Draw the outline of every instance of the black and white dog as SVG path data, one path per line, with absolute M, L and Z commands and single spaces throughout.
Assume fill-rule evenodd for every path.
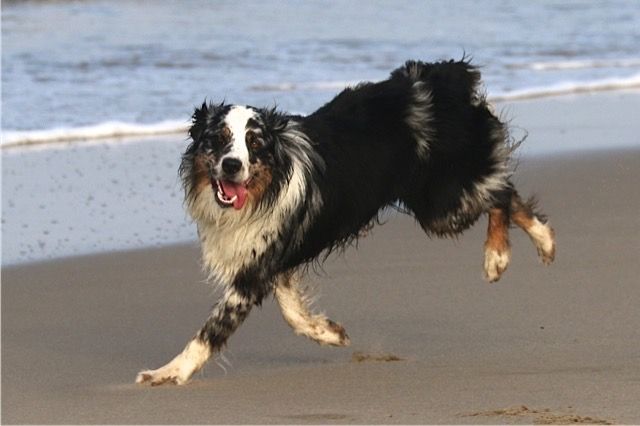
M 510 156 L 513 149 L 506 126 L 492 112 L 479 88 L 480 73 L 465 60 L 431 63 L 410 61 L 379 83 L 363 83 L 347 89 L 308 117 L 292 116 L 270 109 L 222 104 L 204 104 L 194 112 L 190 134 L 192 141 L 183 156 L 180 172 L 185 191 L 185 203 L 198 228 L 203 261 L 210 279 L 222 285 L 225 291 L 202 328 L 173 360 L 159 369 L 139 372 L 136 382 L 156 385 L 166 383 L 184 384 L 218 351 L 255 306 L 273 291 L 286 320 L 297 333 L 323 344 L 342 346 L 350 343 L 343 327 L 322 315 L 311 313 L 299 279 L 306 265 L 328 251 L 350 244 L 377 216 L 382 207 L 399 206 L 414 216 L 429 236 L 453 236 L 469 228 L 484 212 L 489 215 L 488 234 L 485 246 L 484 271 L 488 281 L 498 280 L 510 261 L 508 230 L 511 221 L 528 233 L 545 265 L 554 259 L 554 232 L 542 216 L 534 212 L 533 202 L 523 202 L 511 182 Z

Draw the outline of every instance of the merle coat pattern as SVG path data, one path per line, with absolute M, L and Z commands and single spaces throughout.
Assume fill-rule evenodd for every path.
M 484 264 L 485 277 L 491 282 L 499 279 L 510 261 L 508 229 L 512 222 L 528 233 L 544 263 L 552 262 L 555 252 L 554 234 L 543 216 L 534 211 L 534 201 L 523 202 L 510 181 L 512 149 L 506 125 L 496 117 L 479 88 L 480 72 L 465 60 L 430 63 L 410 61 L 391 73 L 390 79 L 375 83 L 362 83 L 339 93 L 334 99 L 307 117 L 288 115 L 277 110 L 224 104 L 204 104 L 194 112 L 190 135 L 192 142 L 183 155 L 180 171 L 185 190 L 185 203 L 198 228 L 204 266 L 211 280 L 222 286 L 225 292 L 200 330 L 189 342 L 184 350 L 163 368 L 139 372 L 136 382 L 183 384 L 226 344 L 228 338 L 247 316 L 252 307 L 274 292 L 285 319 L 296 332 L 323 344 L 342 346 L 350 343 L 344 328 L 322 315 L 312 313 L 301 280 L 305 266 L 337 248 L 345 248 L 376 220 L 382 208 L 394 206 L 414 216 L 428 235 L 442 237 L 457 235 L 471 226 L 485 212 L 489 218 Z

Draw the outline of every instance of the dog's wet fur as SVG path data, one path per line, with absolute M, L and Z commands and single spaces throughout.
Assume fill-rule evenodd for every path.
M 554 232 L 532 201 L 522 201 L 511 181 L 513 148 L 507 126 L 495 115 L 480 89 L 480 72 L 466 60 L 429 63 L 410 61 L 393 71 L 388 79 L 377 83 L 366 82 L 345 90 L 309 116 L 288 115 L 275 109 L 206 103 L 194 112 L 190 136 L 192 141 L 183 156 L 179 172 L 185 189 L 185 205 L 197 225 L 202 249 L 202 260 L 210 279 L 225 289 L 206 322 L 181 353 L 164 367 L 138 373 L 137 383 L 186 383 L 225 342 L 256 305 L 273 292 L 285 318 L 297 334 L 302 334 L 321 344 L 343 346 L 350 343 L 344 327 L 322 315 L 309 312 L 309 301 L 300 280 L 308 264 L 354 241 L 376 220 L 381 209 L 393 205 L 414 216 L 428 236 L 453 237 L 472 226 L 484 212 L 489 216 L 484 265 L 485 278 L 492 282 L 498 280 L 510 262 L 509 227 L 512 222 L 530 235 L 544 264 L 552 262 L 555 254 Z

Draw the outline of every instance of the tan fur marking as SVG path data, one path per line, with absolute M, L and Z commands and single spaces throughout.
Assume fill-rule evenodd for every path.
M 520 227 L 524 230 L 531 228 L 533 225 L 533 221 L 534 217 L 529 213 L 523 210 L 519 209 L 512 212 L 511 217 L 514 223 Z
M 509 224 L 509 217 L 506 211 L 500 208 L 493 208 L 489 210 L 489 217 L 487 235 L 487 239 L 485 243 L 485 257 L 484 264 L 485 278 L 490 282 L 494 282 L 498 280 L 509 264 L 510 258 L 510 248 L 508 232 Z
M 259 163 L 250 166 L 251 179 L 247 187 L 251 198 L 256 205 L 259 202 L 272 181 L 272 173 L 268 167 Z
M 521 204 L 517 204 L 516 208 L 512 208 L 511 218 L 515 224 L 524 230 L 528 235 L 535 246 L 542 262 L 546 265 L 551 264 L 555 258 L 555 231 L 547 223 L 543 223 L 528 209 Z
M 499 251 L 504 251 L 509 249 L 508 229 L 509 225 L 509 217 L 503 209 L 497 208 L 493 208 L 489 210 L 489 219 L 486 246 L 487 246 Z
M 211 179 L 209 173 L 209 169 L 207 164 L 210 159 L 205 155 L 200 154 L 194 160 L 194 181 L 196 182 L 195 189 L 196 192 L 201 192 L 202 190 L 211 186 Z

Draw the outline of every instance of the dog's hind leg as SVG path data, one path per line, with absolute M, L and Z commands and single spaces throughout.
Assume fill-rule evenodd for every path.
M 547 265 L 553 262 L 555 255 L 555 235 L 554 231 L 547 222 L 544 216 L 535 212 L 535 201 L 531 199 L 525 203 L 514 188 L 510 187 L 500 194 L 497 201 L 488 211 L 489 219 L 488 224 L 487 239 L 485 243 L 485 255 L 484 266 L 485 278 L 490 282 L 497 281 L 508 265 L 510 260 L 510 248 L 508 231 L 511 222 L 524 230 L 528 235 L 535 246 L 542 262 Z
M 187 383 L 193 374 L 201 369 L 211 356 L 222 348 L 229 337 L 248 315 L 252 306 L 256 301 L 242 295 L 231 286 L 226 291 L 221 299 L 214 307 L 208 319 L 198 333 L 188 343 L 183 351 L 167 364 L 159 369 L 142 371 L 136 376 L 136 383 L 148 383 L 153 386 L 168 383 L 181 385 Z
M 297 273 L 282 273 L 276 281 L 275 290 L 275 296 L 279 304 L 283 316 L 285 320 L 292 328 L 296 334 L 304 335 L 322 345 L 342 346 L 346 346 L 350 344 L 350 340 L 342 326 L 323 315 L 310 312 L 310 302 L 301 285 Z
M 510 218 L 508 206 L 503 204 L 490 208 L 488 212 L 488 221 L 487 238 L 484 247 L 484 269 L 485 279 L 490 282 L 494 282 L 500 279 L 501 275 L 506 269 L 509 263 L 511 255 L 508 231 L 509 227 Z
M 553 229 L 547 222 L 546 218 L 542 215 L 535 212 L 535 200 L 531 199 L 524 203 L 515 190 L 511 198 L 510 211 L 510 217 L 513 222 L 527 233 L 535 246 L 542 262 L 546 265 L 552 263 L 555 257 L 555 233 Z

